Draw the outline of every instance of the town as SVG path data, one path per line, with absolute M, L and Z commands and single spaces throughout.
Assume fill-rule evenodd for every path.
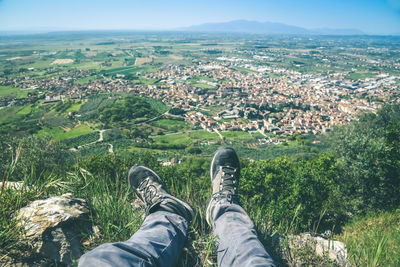
M 258 132 L 265 136 L 265 142 L 279 144 L 284 140 L 280 139 L 294 134 L 320 134 L 329 131 L 336 125 L 344 124 L 356 119 L 361 112 L 374 112 L 381 107 L 383 103 L 399 102 L 399 90 L 400 76 L 382 72 L 376 73 L 370 77 L 348 78 L 354 73 L 354 69 L 338 71 L 312 72 L 301 72 L 294 69 L 305 63 L 294 61 L 291 68 L 270 62 L 280 62 L 281 57 L 294 56 L 282 50 L 278 50 L 261 51 L 237 50 L 234 56 L 209 56 L 207 60 L 193 59 L 192 64 L 164 64 L 153 71 L 137 71 L 134 78 L 140 77 L 142 82 L 131 82 L 132 75 L 123 67 L 107 75 L 92 69 L 69 68 L 58 75 L 40 79 L 29 76 L 36 71 L 32 68 L 25 70 L 27 75 L 11 76 L 0 79 L 0 85 L 20 88 L 28 92 L 27 97 L 18 99 L 11 97 L 0 97 L 0 108 L 27 103 L 32 103 L 42 98 L 44 103 L 58 102 L 67 99 L 76 99 L 85 100 L 89 95 L 128 93 L 153 98 L 161 101 L 172 108 L 181 110 L 185 121 L 211 132 L 230 131 L 241 131 Z M 57 65 L 71 65 L 75 60 L 57 58 L 45 70 L 51 73 Z M 399 63 L 364 59 L 365 64 L 385 66 L 389 65 L 398 70 Z M 329 54 L 316 57 L 320 63 L 329 65 L 336 60 Z M 154 59 L 150 57 L 135 58 L 135 66 L 144 64 L 151 65 Z M 97 75 L 97 78 L 84 83 L 78 83 L 77 80 Z M 207 112 L 210 107 L 220 107 L 219 112 L 212 115 Z M 266 133 L 273 133 L 273 138 Z M 11 61 L 19 60 L 11 57 Z

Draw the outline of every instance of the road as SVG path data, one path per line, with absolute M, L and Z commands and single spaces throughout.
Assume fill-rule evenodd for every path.
M 101 129 L 103 130 L 99 130 L 99 139 L 95 141 L 82 145 L 78 146 L 78 148 L 71 148 L 68 150 L 72 151 L 76 151 L 75 152 L 84 147 L 88 146 L 101 142 L 103 142 L 104 138 L 103 137 L 103 133 L 110 129 Z M 108 151 L 111 153 L 115 153 L 113 151 L 113 145 L 110 143 L 107 144 L 110 146 Z
M 221 140 L 224 140 L 223 137 L 218 130 L 219 129 L 213 128 L 214 132 L 216 132 L 219 136 Z

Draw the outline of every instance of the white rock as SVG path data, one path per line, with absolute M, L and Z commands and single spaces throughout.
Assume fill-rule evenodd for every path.
M 23 184 L 25 184 L 21 181 L 15 182 L 9 181 L 5 181 L 4 183 L 4 189 L 10 189 L 21 190 L 23 188 Z M 0 189 L 3 185 L 3 183 L 0 182 Z
M 83 254 L 81 247 L 81 233 L 89 230 L 89 221 L 88 217 L 89 213 L 85 200 L 73 197 L 72 194 L 65 194 L 58 197 L 53 197 L 43 200 L 38 200 L 33 202 L 19 211 L 17 218 L 21 220 L 21 225 L 25 230 L 25 241 L 33 247 L 35 252 L 40 254 L 47 259 L 67 265 L 72 265 L 71 257 L 77 259 Z
M 308 233 L 304 233 L 300 235 L 290 236 L 289 239 L 289 243 L 295 247 L 304 244 L 312 245 L 315 250 L 316 255 L 323 257 L 327 256 L 331 260 L 335 261 L 342 266 L 351 266 L 347 260 L 347 249 L 345 244 L 339 241 L 330 240 L 317 236 L 315 237 Z
M 339 241 L 331 240 L 318 236 L 313 236 L 309 233 L 303 233 L 298 235 L 280 236 L 279 234 L 275 234 L 273 238 L 275 245 L 280 247 L 281 255 L 283 259 L 284 259 L 291 263 L 288 265 L 298 266 L 302 266 L 308 262 L 304 262 L 302 254 L 306 251 L 306 253 L 312 253 L 317 256 L 330 259 L 336 263 L 341 266 L 350 267 L 351 265 L 347 258 L 347 249 L 345 244 Z

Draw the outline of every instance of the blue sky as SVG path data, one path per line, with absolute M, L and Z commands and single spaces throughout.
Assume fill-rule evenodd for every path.
M 222 22 L 240 19 L 277 22 L 308 28 L 350 28 L 359 29 L 370 34 L 383 34 L 400 33 L 400 0 L 200 0 L 194 1 L 186 0 L 32 0 L 0 0 L 0 31 L 19 30 L 58 30 L 121 29 L 151 29 L 155 30 L 170 29 L 210 22 Z

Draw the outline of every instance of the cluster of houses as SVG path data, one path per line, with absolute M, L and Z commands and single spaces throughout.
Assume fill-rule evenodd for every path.
M 281 68 L 265 67 L 253 64 L 251 60 L 240 60 L 236 58 L 221 57 L 213 61 L 190 66 L 164 65 L 155 72 L 139 73 L 142 77 L 157 82 L 149 85 L 132 83 L 122 76 L 106 77 L 82 84 L 75 81 L 93 74 L 88 71 L 71 70 L 62 76 L 39 80 L 28 77 L 18 77 L 0 80 L 0 84 L 24 88 L 36 88 L 46 94 L 44 101 L 48 103 L 61 101 L 65 98 L 78 99 L 92 94 L 128 92 L 161 100 L 166 104 L 186 111 L 185 120 L 209 131 L 233 131 L 237 130 L 248 131 L 258 131 L 263 134 L 268 133 L 285 136 L 297 133 L 307 134 L 311 133 L 316 134 L 328 131 L 334 126 L 346 123 L 357 118 L 360 112 L 374 112 L 385 103 L 399 100 L 399 77 L 383 74 L 355 81 L 346 78 L 349 72 L 342 72 L 323 74 L 306 74 Z M 224 107 L 224 111 L 212 116 L 199 111 L 214 106 Z M 11 101 L 1 102 L 3 106 L 15 103 Z M 263 60 L 262 55 L 254 59 Z M 208 85 L 201 88 L 198 84 Z M 196 83 L 190 82 L 196 78 Z M 205 89 L 212 87 L 212 90 Z

